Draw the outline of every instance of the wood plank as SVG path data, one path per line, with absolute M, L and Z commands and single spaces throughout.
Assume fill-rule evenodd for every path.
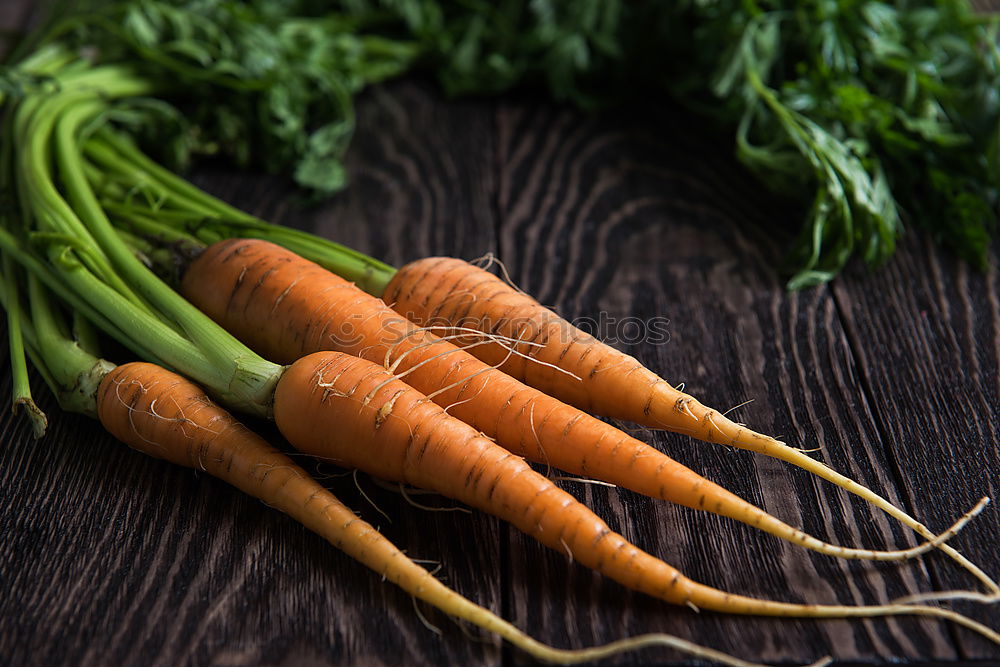
M 906 495 L 929 526 L 945 526 L 962 507 L 969 507 L 982 495 L 996 499 L 1000 488 L 1000 295 L 1000 273 L 997 269 L 1000 244 L 994 243 L 988 271 L 981 274 L 934 247 L 928 239 L 909 233 L 892 263 L 875 273 L 866 273 L 855 267 L 834 286 L 835 299 L 848 333 L 859 370 L 859 384 L 872 399 L 874 423 L 885 446 L 900 464 Z M 995 548 L 1000 541 L 1000 523 L 996 507 L 990 507 L 971 529 L 953 542 L 963 553 L 995 575 L 999 563 Z M 971 581 L 946 560 L 936 556 L 932 561 L 936 584 L 942 588 L 968 588 Z M 977 637 L 959 633 L 963 657 L 1000 660 L 1000 650 Z M 974 612 L 974 605 L 959 605 L 958 609 Z
M 741 421 L 805 447 L 821 446 L 823 460 L 900 503 L 902 497 L 895 476 L 901 452 L 884 449 L 867 396 L 857 389 L 859 371 L 829 288 L 786 295 L 775 269 L 782 249 L 769 236 L 777 225 L 794 224 L 798 214 L 775 205 L 726 155 L 726 144 L 690 117 L 657 108 L 654 121 L 623 112 L 601 121 L 529 102 L 501 104 L 498 114 L 501 234 L 500 255 L 521 287 L 570 316 L 668 317 L 671 337 L 667 344 L 625 346 L 628 350 L 675 382 L 685 381 L 689 391 L 722 409 L 755 399 L 737 412 Z M 883 621 L 780 621 L 696 615 L 635 598 L 616 585 L 598 580 L 511 532 L 512 591 L 542 592 L 542 599 L 516 599 L 513 619 L 520 624 L 545 628 L 546 638 L 587 643 L 635 633 L 666 630 L 750 658 L 769 661 L 806 661 L 828 652 L 843 660 L 919 658 L 951 661 L 958 657 L 949 627 L 912 618 Z M 804 552 L 727 521 L 665 506 L 622 491 L 588 487 L 578 492 L 627 537 L 702 581 L 731 591 L 781 599 L 813 602 L 872 603 L 932 589 L 936 582 L 921 562 L 896 567 L 844 563 Z M 836 543 L 873 546 L 913 544 L 912 536 L 861 503 L 773 460 L 686 441 L 678 435 L 650 434 L 645 437 L 695 469 L 805 530 Z M 943 528 L 969 505 L 940 492 L 933 497 L 944 516 L 932 524 Z M 991 544 L 981 526 L 968 537 Z M 975 608 L 969 612 L 986 621 L 990 613 Z M 639 665 L 648 655 L 620 661 Z M 865 309 L 871 318 L 879 318 L 878 309 Z

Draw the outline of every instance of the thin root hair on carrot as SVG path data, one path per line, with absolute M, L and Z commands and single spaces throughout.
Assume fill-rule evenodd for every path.
M 440 352 L 435 355 L 421 361 L 404 371 L 392 374 L 389 379 L 402 379 L 418 370 L 425 365 L 433 362 L 449 354 L 464 352 L 461 348 L 454 347 L 454 348 Z M 448 391 L 453 388 L 466 383 L 471 379 L 485 373 L 497 370 L 497 366 L 492 366 L 488 365 L 468 375 L 453 381 L 453 382 L 438 389 L 434 392 L 428 393 L 427 397 L 433 400 L 434 397 Z M 394 365 L 390 372 L 393 373 Z
M 363 489 L 358 478 L 359 469 L 354 469 L 352 476 L 355 486 L 364 499 L 380 514 L 390 523 L 393 523 L 391 517 L 376 504 Z
M 535 405 L 532 401 L 529 412 L 529 423 L 532 434 L 543 459 L 543 464 L 546 468 L 545 477 L 552 478 L 553 467 L 549 459 L 544 445 L 538 435 L 535 423 L 534 416 Z
M 744 407 L 755 401 L 755 398 L 750 398 L 741 403 L 733 406 L 721 413 L 723 417 L 726 416 L 740 408 Z
M 460 512 L 468 514 L 472 514 L 471 510 L 467 508 L 459 506 L 449 507 L 435 507 L 422 504 L 412 499 L 404 484 L 399 484 L 399 492 L 407 503 L 414 507 L 425 511 L 436 512 Z
M 146 444 L 163 449 L 163 444 L 145 438 L 134 419 L 136 414 L 147 415 L 156 420 L 180 424 L 181 432 L 190 439 L 191 435 L 184 428 L 189 426 L 199 429 L 203 429 L 212 434 L 218 435 L 206 426 L 201 425 L 184 416 L 183 411 L 178 410 L 179 417 L 168 417 L 157 412 L 156 406 L 159 399 L 153 399 L 150 403 L 149 408 L 141 411 L 125 401 L 122 395 L 122 384 L 125 380 L 115 380 L 115 398 L 126 409 L 130 425 L 136 437 L 144 440 Z M 131 379 L 129 383 L 139 385 L 141 392 L 148 392 L 151 388 L 144 386 L 139 380 Z M 200 468 L 204 471 L 204 465 Z
M 577 375 L 554 364 L 537 359 L 528 352 L 522 352 L 516 348 L 521 345 L 537 348 L 545 347 L 541 344 L 521 338 L 510 337 L 469 327 L 457 326 L 432 325 L 415 328 L 406 333 L 390 347 L 386 354 L 385 367 L 391 370 L 399 365 L 403 356 L 425 345 L 431 345 L 444 341 L 452 342 L 461 350 L 467 351 L 475 347 L 492 344 L 507 350 L 508 354 L 503 363 L 509 360 L 511 354 L 523 358 L 532 363 L 551 368 L 555 372 L 561 373 L 577 380 L 582 380 Z M 392 351 L 409 337 L 424 332 L 434 333 L 438 331 L 448 332 L 448 335 L 439 335 L 434 339 L 410 348 L 405 352 L 390 366 L 389 361 Z M 470 343 L 458 344 L 463 340 L 473 336 L 480 339 Z M 497 369 L 502 364 L 493 364 Z
M 443 635 L 443 631 L 438 627 L 430 622 L 419 608 L 418 601 L 416 596 L 411 596 L 411 599 L 415 613 L 424 626 L 433 633 L 439 636 Z
M 629 424 L 617 419 L 612 418 L 608 421 L 618 429 L 629 434 L 636 434 L 647 435 L 658 432 L 661 432 L 665 429 L 655 429 L 648 426 Z
M 585 478 L 573 476 L 556 476 L 548 475 L 549 479 L 555 482 L 568 482 L 603 486 L 613 488 L 618 488 L 618 486 L 612 483 L 606 482 L 601 480 Z
M 461 353 L 463 349 L 456 347 L 439 353 L 421 361 L 400 373 L 392 373 L 397 366 L 393 364 L 392 368 L 388 369 L 391 374 L 384 383 L 373 389 L 372 393 L 392 380 L 401 379 L 425 365 L 434 361 L 448 354 L 457 352 Z M 426 394 L 426 398 L 432 400 L 437 396 L 466 383 L 471 379 L 485 373 L 497 370 L 499 365 L 486 365 L 482 368 L 439 388 L 435 391 Z M 477 394 L 483 392 L 490 380 L 486 380 Z M 441 341 L 439 340 L 430 341 L 431 345 Z M 505 359 L 510 357 L 510 350 Z M 402 356 L 397 360 L 397 364 L 401 360 Z M 413 350 L 408 350 L 405 354 Z M 476 397 L 472 396 L 469 400 Z M 451 407 L 455 406 L 454 402 Z
M 449 338 L 434 336 L 414 345 L 410 346 L 392 362 L 392 356 L 400 346 L 408 343 L 411 338 L 430 332 L 433 326 L 421 329 L 413 328 L 397 338 L 393 343 L 386 348 L 385 359 L 383 367 L 392 374 L 407 356 L 426 347 L 444 344 Z M 457 339 L 463 335 L 452 335 L 450 339 Z M 457 351 L 462 348 L 455 347 L 452 351 Z M 487 338 L 484 334 L 479 338 Z M 476 344 L 484 344 L 480 342 Z
M 373 475 L 368 475 L 368 479 L 374 484 L 387 491 L 402 495 L 401 486 L 407 486 L 407 491 L 411 496 L 428 495 L 435 495 L 440 496 L 441 494 L 431 490 L 423 489 L 406 485 L 400 482 L 390 482 Z
M 353 471 L 341 469 L 330 462 L 316 459 L 316 462 L 313 467 L 314 472 L 313 477 L 320 480 L 330 480 L 343 478 L 352 475 Z M 311 459 L 316 458 L 297 452 L 289 452 L 289 456 L 305 456 Z M 334 467 L 338 468 L 338 472 L 328 471 L 326 467 Z
M 501 260 L 493 252 L 487 252 L 485 255 L 470 262 L 485 271 L 489 269 L 495 263 L 500 269 L 502 279 L 513 289 L 522 294 L 528 294 L 518 286 L 512 279 L 505 263 Z M 482 263 L 481 267 L 476 263 Z
M 450 414 L 449 411 L 453 408 L 458 407 L 462 405 L 470 402 L 476 399 L 479 393 L 481 393 L 482 389 L 485 385 L 477 390 L 476 394 L 473 395 L 468 398 L 452 402 L 446 406 L 443 406 L 445 412 Z
M 452 327 L 428 326 L 412 330 L 403 336 L 387 349 L 384 366 L 393 373 L 407 355 L 427 346 L 438 344 L 444 341 L 450 342 L 456 345 L 456 349 L 447 352 L 464 351 L 480 346 L 494 344 L 506 350 L 508 354 L 504 361 L 499 364 L 491 364 L 495 369 L 510 359 L 511 354 L 541 365 L 551 367 L 556 371 L 562 373 L 579 380 L 573 373 L 561 369 L 553 364 L 535 359 L 528 353 L 522 352 L 516 349 L 516 345 L 540 346 L 540 344 L 525 340 L 516 339 L 478 331 L 464 327 Z M 441 331 L 441 330 L 454 331 L 466 330 L 475 333 L 481 340 L 459 345 L 458 341 L 468 338 L 470 334 L 464 333 L 452 334 L 441 336 L 410 347 L 390 364 L 391 355 L 407 338 L 419 333 Z
M 565 550 L 570 564 L 573 564 L 574 558 L 572 550 L 564 538 L 560 537 L 559 540 Z

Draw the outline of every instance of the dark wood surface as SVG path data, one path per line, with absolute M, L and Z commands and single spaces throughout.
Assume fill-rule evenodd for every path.
M 431 254 L 501 256 L 519 285 L 568 316 L 668 317 L 670 342 L 627 348 L 648 365 L 716 407 L 736 406 L 739 420 L 817 452 L 816 456 L 907 507 L 934 529 L 942 529 L 983 495 L 997 497 L 1000 466 L 1000 285 L 995 244 L 990 271 L 976 273 L 916 235 L 907 235 L 891 265 L 874 273 L 855 266 L 833 285 L 789 295 L 774 268 L 781 257 L 783 234 L 798 213 L 766 195 L 731 158 L 727 143 L 691 116 L 661 107 L 594 118 L 532 99 L 446 102 L 429 82 L 410 80 L 374 88 L 359 101 L 359 131 L 350 153 L 351 188 L 320 206 L 304 207 L 282 178 L 205 167 L 192 176 L 200 185 L 240 207 L 274 221 L 310 229 L 396 264 Z M 53 427 L 43 440 L 33 442 L 24 421 L 0 415 L 0 664 L 284 664 L 520 664 L 523 656 L 422 606 L 421 611 L 443 634 L 425 628 L 410 599 L 290 520 L 213 479 L 148 458 L 117 443 L 86 418 L 65 415 L 45 396 Z M 843 664 L 903 661 L 909 664 L 998 664 L 1000 649 L 966 631 L 928 620 L 817 621 L 740 618 L 673 608 L 604 580 L 487 516 L 419 510 L 362 476 L 356 482 L 390 519 L 382 517 L 339 470 L 313 467 L 333 490 L 414 557 L 439 561 L 441 577 L 465 595 L 557 646 L 583 646 L 644 632 L 670 632 L 750 659 L 793 665 L 831 653 Z M 735 592 L 795 601 L 873 603 L 920 591 L 972 587 L 974 582 L 939 553 L 904 565 L 843 562 L 805 552 L 731 522 L 605 487 L 563 482 L 628 538 L 703 582 Z M 647 431 L 639 436 L 785 520 L 834 542 L 875 547 L 915 544 L 913 534 L 837 490 L 775 460 Z M 953 543 L 998 576 L 999 512 L 991 507 Z M 646 650 L 605 664 L 671 664 L 688 661 L 669 650 Z M 996 627 L 996 610 L 964 603 L 954 607 Z M 22 22 L 26 3 L 6 3 L 0 11 L 5 26 Z M 4 358 L 2 391 L 9 392 L 10 372 Z

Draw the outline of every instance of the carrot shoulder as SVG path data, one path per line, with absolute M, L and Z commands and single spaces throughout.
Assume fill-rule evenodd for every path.
M 399 377 L 511 452 L 574 473 L 594 477 L 654 497 L 733 518 L 799 545 L 834 556 L 890 561 L 914 556 L 932 547 L 930 542 L 902 551 L 879 551 L 834 546 L 802 533 L 628 434 L 523 383 L 427 331 L 422 331 L 388 307 L 382 300 L 362 292 L 352 284 L 289 251 L 264 241 L 235 239 L 212 244 L 186 269 L 180 289 L 189 300 L 260 354 L 275 361 L 289 363 L 306 354 L 322 350 L 334 350 L 359 356 L 392 369 Z
M 924 525 L 881 496 L 795 448 L 728 419 L 722 412 L 706 406 L 643 366 L 638 360 L 597 340 L 493 274 L 459 259 L 435 256 L 413 262 L 401 268 L 386 287 L 382 298 L 403 316 L 420 325 L 435 325 L 444 330 L 478 331 L 508 337 L 519 354 L 510 354 L 506 348 L 473 335 L 465 338 L 480 343 L 468 346 L 471 353 L 522 381 L 583 410 L 660 429 L 686 434 L 701 440 L 743 448 L 789 462 L 835 484 L 869 502 L 924 537 L 931 538 L 933 533 Z M 940 548 L 984 583 L 993 595 L 1000 594 L 1000 588 L 982 571 L 947 544 Z

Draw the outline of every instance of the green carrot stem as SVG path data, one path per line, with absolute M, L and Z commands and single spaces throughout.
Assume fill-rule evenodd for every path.
M 99 159 L 107 165 L 133 173 L 156 182 L 177 201 L 182 202 L 191 210 L 208 216 L 230 220 L 255 220 L 254 216 L 240 210 L 205 192 L 157 163 L 144 154 L 134 143 L 123 135 L 105 128 L 95 134 L 94 140 L 87 142 L 83 147 L 87 154 Z
M 45 362 L 55 386 L 51 387 L 63 409 L 96 417 L 96 393 L 100 382 L 113 365 L 97 358 L 74 341 L 66 324 L 56 313 L 50 300 L 49 293 L 35 276 L 29 275 L 28 288 L 32 319 L 37 332 L 36 345 Z
M 146 156 L 129 140 L 110 131 L 103 131 L 85 144 L 85 152 L 96 162 L 120 175 L 130 174 L 145 185 L 159 184 L 165 202 L 196 214 L 195 218 L 180 222 L 164 212 L 151 213 L 149 217 L 158 217 L 177 229 L 185 229 L 207 246 L 221 238 L 242 237 L 264 239 L 285 247 L 352 281 L 369 293 L 380 296 L 396 271 L 393 267 L 347 247 L 302 231 L 269 223 L 232 207 L 158 165 Z M 131 221 L 129 214 L 119 209 L 124 219 Z
M 221 368 L 213 365 L 200 349 L 157 317 L 137 308 L 119 293 L 89 271 L 69 246 L 61 246 L 48 254 L 56 260 L 43 261 L 27 249 L 5 229 L 0 228 L 0 248 L 37 277 L 54 293 L 72 308 L 80 311 L 103 330 L 141 357 L 165 367 L 182 370 L 200 384 L 210 387 L 219 400 L 243 411 L 267 417 L 271 402 L 249 400 L 244 390 L 248 372 L 237 358 L 231 366 Z M 272 390 L 281 370 L 280 366 L 261 360 L 258 364 L 249 359 L 245 365 L 262 377 L 266 371 Z
M 93 324 L 77 311 L 72 311 L 72 335 L 80 347 L 94 356 L 100 356 L 99 332 Z
M 174 244 L 181 243 L 199 247 L 203 247 L 207 244 L 199 237 L 186 231 L 186 226 L 192 222 L 190 216 L 186 214 L 176 215 L 177 212 L 160 210 L 155 212 L 142 209 L 141 207 L 125 205 L 109 200 L 101 200 L 101 205 L 111 218 L 118 229 L 129 229 L 137 235 L 157 239 L 164 243 Z M 175 214 L 172 218 L 174 223 L 167 223 L 163 221 L 171 218 L 170 214 Z
M 164 283 L 144 265 L 118 235 L 97 199 L 87 180 L 78 140 L 79 129 L 99 112 L 102 103 L 96 101 L 91 104 L 78 104 L 62 113 L 55 127 L 56 158 L 62 183 L 81 219 L 115 267 L 134 289 L 169 321 L 176 323 L 188 338 L 208 360 L 210 365 L 235 379 L 236 383 L 219 386 L 217 377 L 212 383 L 201 381 L 216 391 L 243 393 L 241 401 L 259 404 L 258 412 L 268 406 L 276 377 L 275 366 L 256 355 Z M 194 377 L 196 371 L 186 365 L 177 366 L 182 373 Z M 142 330 L 132 330 L 131 335 L 143 336 Z
M 49 263 L 71 287 L 78 304 L 84 301 L 96 321 L 146 358 L 177 369 L 204 384 L 224 402 L 258 414 L 266 414 L 280 368 L 254 354 L 154 276 L 119 238 L 89 185 L 79 143 L 82 129 L 109 108 L 108 101 L 116 97 L 141 95 L 152 90 L 150 85 L 125 67 L 103 67 L 62 77 L 59 90 L 25 100 L 18 108 L 15 126 L 23 147 L 18 153 L 20 182 L 26 204 L 40 227 L 56 233 L 56 237 L 33 237 L 48 243 Z M 53 155 L 58 166 L 58 174 L 69 201 L 65 200 L 56 185 L 51 162 Z
M 43 436 L 47 427 L 47 419 L 44 413 L 37 405 L 32 397 L 28 373 L 22 327 L 25 326 L 19 298 L 18 282 L 14 267 L 9 257 L 3 256 L 3 283 L 4 301 L 7 317 L 9 353 L 11 366 L 12 384 L 12 412 L 24 412 L 31 423 L 33 434 L 36 439 Z
M 79 104 L 94 96 L 92 92 L 71 91 L 50 96 L 38 104 L 30 104 L 34 99 L 28 100 L 19 107 L 15 124 L 19 145 L 24 146 L 17 154 L 20 177 L 18 184 L 25 205 L 40 228 L 78 237 L 95 248 L 99 248 L 97 242 L 78 218 L 73 208 L 63 198 L 53 182 L 49 157 L 51 153 L 50 138 L 61 107 Z M 99 251 L 87 255 L 85 259 L 89 269 L 111 285 L 138 307 L 147 307 L 122 278 L 115 272 Z
M 27 274 L 29 312 L 23 311 L 18 293 L 19 281 L 15 280 L 10 254 L 3 252 L 4 272 L 0 287 L 0 301 L 9 315 L 14 314 L 18 324 L 17 331 L 23 334 L 22 343 L 27 343 L 20 351 L 27 351 L 36 369 L 64 409 L 96 417 L 96 401 L 97 389 L 105 374 L 114 367 L 81 344 L 70 331 L 52 303 L 51 294 L 31 272 Z M 44 435 L 48 419 L 28 395 L 23 402 L 14 406 L 28 409 L 36 439 Z
M 139 236 L 128 230 L 116 228 L 117 233 L 123 242 L 127 246 L 138 256 L 147 257 L 152 251 L 156 250 L 156 246 L 151 242 Z M 148 265 L 148 261 L 143 260 L 143 263 Z

